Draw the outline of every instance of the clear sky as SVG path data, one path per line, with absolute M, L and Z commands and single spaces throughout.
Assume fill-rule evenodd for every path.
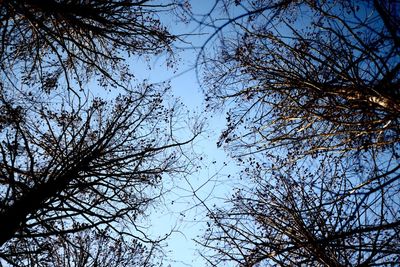
M 235 164 L 229 159 L 221 148 L 217 148 L 216 142 L 225 124 L 225 117 L 224 113 L 214 114 L 205 114 L 204 96 L 199 85 L 194 65 L 199 50 L 191 48 L 189 44 L 177 44 L 187 48 L 177 53 L 178 62 L 175 68 L 166 70 L 165 59 L 162 57 L 146 63 L 131 58 L 136 79 L 140 80 L 145 79 L 151 82 L 156 82 L 170 81 L 173 95 L 181 100 L 188 110 L 188 118 L 196 114 L 206 118 L 205 133 L 196 140 L 193 149 L 202 159 L 200 169 L 196 170 L 193 174 L 186 177 L 174 177 L 170 180 L 165 180 L 165 188 L 171 190 L 149 213 L 148 223 L 152 225 L 145 231 L 155 237 L 162 236 L 174 230 L 166 241 L 164 266 L 182 267 L 187 266 L 199 267 L 205 266 L 205 262 L 196 250 L 201 248 L 192 239 L 199 239 L 206 226 L 206 211 L 193 194 L 193 189 L 197 190 L 196 194 L 210 206 L 214 203 L 218 204 L 231 193 L 232 184 L 226 175 L 230 173 L 235 173 Z M 194 22 L 187 24 L 178 23 L 170 17 L 161 17 L 162 22 L 175 34 L 189 33 L 199 25 Z M 191 4 L 193 13 L 198 15 L 207 13 L 214 4 L 214 0 L 198 1 L 192 0 Z M 193 36 L 186 38 L 195 47 L 203 44 L 209 34 L 213 34 L 213 29 L 204 29 L 207 34 L 199 36 Z
M 233 193 L 232 191 L 235 181 L 229 179 L 229 174 L 234 176 L 238 174 L 238 169 L 235 164 L 224 152 L 221 148 L 217 148 L 216 143 L 218 138 L 226 123 L 224 113 L 204 114 L 204 97 L 196 76 L 195 63 L 199 49 L 192 49 L 189 44 L 179 44 L 188 48 L 177 52 L 177 66 L 172 69 L 166 70 L 165 61 L 162 57 L 150 62 L 151 71 L 143 63 L 131 62 L 137 66 L 134 70 L 138 80 L 145 79 L 154 82 L 171 81 L 172 93 L 181 100 L 188 110 L 188 118 L 197 114 L 203 115 L 207 120 L 206 132 L 195 142 L 193 149 L 203 158 L 200 169 L 185 177 L 174 177 L 170 180 L 165 179 L 165 189 L 169 191 L 155 208 L 149 211 L 148 222 L 150 226 L 145 232 L 154 237 L 160 237 L 173 231 L 165 243 L 169 245 L 164 248 L 165 256 L 164 266 L 181 267 L 189 266 L 198 267 L 205 266 L 205 262 L 197 252 L 203 248 L 196 246 L 194 239 L 200 240 L 207 223 L 206 210 L 199 202 L 196 196 L 205 201 L 209 208 L 215 203 L 219 206 L 223 206 L 225 199 Z M 162 22 L 175 34 L 190 33 L 197 34 L 190 31 L 199 25 L 195 22 L 187 24 L 177 24 L 173 17 L 161 17 Z M 217 0 L 191 0 L 193 14 L 206 14 Z M 201 29 L 204 35 L 194 35 L 185 39 L 198 48 L 213 34 L 215 29 L 206 27 Z

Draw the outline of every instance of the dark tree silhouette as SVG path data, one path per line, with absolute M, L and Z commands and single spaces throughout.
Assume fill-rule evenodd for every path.
M 127 0 L 107 1 L 27 0 L 23 1 L 0 1 L 0 67 L 1 71 L 0 96 L 0 263 L 15 266 L 152 266 L 158 241 L 147 236 L 138 223 L 145 210 L 163 192 L 160 183 L 164 176 L 187 171 L 189 163 L 183 145 L 190 143 L 201 130 L 200 125 L 196 125 L 192 135 L 183 141 L 175 136 L 176 120 L 180 119 L 179 107 L 168 95 L 169 86 L 145 84 L 132 86 L 133 76 L 124 61 L 131 55 L 142 56 L 171 51 L 170 46 L 174 38 L 159 22 L 159 12 L 172 12 L 178 5 L 174 2 L 162 4 L 151 1 Z M 95 77 L 103 88 L 109 85 L 116 88 L 113 93 L 100 99 L 101 89 L 92 90 Z
M 344 166 L 343 162 L 328 158 L 315 164 L 315 161 L 301 162 L 301 166 L 292 166 L 275 170 L 257 167 L 252 168 L 241 175 L 253 181 L 239 189 L 230 199 L 231 204 L 227 207 L 208 211 L 212 222 L 204 235 L 205 240 L 200 243 L 208 249 L 205 255 L 212 266 L 219 266 L 225 262 L 233 262 L 240 266 L 372 266 L 395 266 L 400 260 L 399 242 L 400 238 L 399 203 L 399 173 L 400 165 L 395 166 L 384 174 L 371 174 L 369 169 L 356 175 L 350 174 L 355 170 L 350 166 Z M 366 176 L 369 180 L 365 181 Z
M 210 42 L 218 35 L 220 41 L 213 55 L 206 46 L 199 58 L 205 71 L 204 77 L 210 107 L 218 108 L 222 103 L 228 107 L 226 130 L 221 134 L 219 145 L 223 146 L 245 167 L 241 176 L 252 182 L 231 198 L 232 206 L 209 211 L 213 222 L 202 243 L 216 253 L 210 258 L 210 263 L 217 266 L 224 261 L 232 261 L 241 266 L 298 265 L 318 266 L 389 265 L 399 261 L 400 209 L 399 202 L 399 110 L 399 85 L 400 57 L 399 4 L 393 1 L 278 1 L 217 1 L 210 16 L 201 22 L 217 29 Z M 226 18 L 215 20 L 215 13 L 222 11 Z
M 60 239 L 74 245 L 71 234 L 94 228 L 100 230 L 108 227 L 117 237 L 140 238 L 140 228 L 135 230 L 137 217 L 141 215 L 151 201 L 159 196 L 155 187 L 159 184 L 163 175 L 186 170 L 187 166 L 181 159 L 182 151 L 180 147 L 191 141 L 179 142 L 172 136 L 176 107 L 170 109 L 163 106 L 163 95 L 160 88 L 147 85 L 141 91 L 116 98 L 114 106 L 97 98 L 87 105 L 75 107 L 63 107 L 57 112 L 44 107 L 28 113 L 11 103 L 3 103 L 3 116 L 12 121 L 2 125 L 1 133 L 2 141 L 0 146 L 1 162 L 0 242 L 1 246 L 0 257 L 10 263 L 19 262 L 21 257 L 31 257 L 36 253 L 40 256 Z M 144 234 L 143 241 L 148 238 Z
M 67 234 L 71 237 L 64 239 L 55 239 L 49 248 L 42 253 L 39 258 L 35 253 L 28 254 L 24 257 L 16 257 L 13 264 L 17 266 L 70 266 L 107 267 L 132 266 L 133 264 L 137 266 L 157 266 L 158 264 L 154 258 L 156 254 L 151 250 L 156 248 L 156 245 L 149 250 L 137 240 L 127 241 L 120 237 L 117 239 L 105 230 L 100 231 L 85 231 L 74 234 Z M 32 243 L 24 243 L 25 247 L 31 247 Z
M 240 19 L 229 18 L 226 27 L 231 26 L 236 33 L 223 36 L 221 49 L 217 50 L 215 58 L 205 58 L 206 78 L 210 104 L 218 104 L 235 101 L 239 104 L 228 113 L 228 128 L 221 137 L 221 142 L 243 143 L 240 135 L 234 136 L 233 131 L 242 125 L 249 127 L 247 131 L 262 136 L 257 141 L 263 140 L 267 144 L 309 142 L 309 152 L 325 150 L 353 150 L 384 146 L 398 142 L 399 80 L 400 65 L 398 60 L 399 54 L 398 5 L 376 1 L 336 3 L 305 1 L 298 3 L 294 1 L 257 1 L 254 5 L 248 4 L 249 14 Z M 246 142 L 255 149 L 263 146 Z M 249 122 L 240 124 L 246 117 L 251 117 Z M 253 111 L 257 112 L 254 120 Z
M 106 1 L 32 0 L 22 1 L 0 1 L 1 41 L 0 56 L 2 75 L 2 80 L 7 81 L 18 89 L 18 84 L 26 84 L 30 86 L 39 84 L 42 90 L 47 91 L 54 89 L 61 78 L 71 91 L 77 84 L 81 85 L 89 80 L 94 74 L 98 76 L 103 85 L 111 80 L 113 84 L 123 85 L 130 76 L 127 66 L 122 65 L 123 59 L 130 55 L 139 55 L 159 53 L 169 49 L 174 38 L 159 21 L 156 13 L 170 11 L 177 6 L 173 3 L 157 4 L 153 1 L 131 0 Z

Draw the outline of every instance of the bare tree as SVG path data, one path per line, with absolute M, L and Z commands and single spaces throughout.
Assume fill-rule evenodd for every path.
M 145 83 L 132 87 L 133 75 L 124 61 L 131 55 L 152 55 L 171 50 L 171 42 L 175 39 L 159 21 L 160 12 L 171 12 L 178 6 L 177 2 L 161 4 L 153 1 L 61 1 L 55 0 L 43 1 L 29 0 L 24 1 L 0 1 L 0 67 L 1 71 L 0 98 L 0 263 L 15 266 L 152 266 L 158 241 L 147 236 L 138 222 L 148 206 L 162 194 L 161 181 L 163 177 L 188 171 L 189 163 L 183 146 L 191 142 L 201 131 L 201 125 L 195 125 L 195 131 L 183 141 L 175 136 L 176 120 L 180 119 L 179 107 L 168 95 L 169 86 L 165 84 L 153 85 Z M 103 88 L 110 85 L 123 91 L 118 97 L 94 97 L 101 94 L 90 90 L 95 77 Z
M 231 204 L 225 207 L 209 211 L 210 222 L 203 241 L 199 241 L 206 249 L 204 255 L 212 266 L 219 266 L 226 262 L 235 263 L 239 266 L 366 266 L 395 266 L 400 259 L 399 243 L 400 239 L 400 208 L 398 200 L 399 190 L 399 173 L 400 165 L 395 166 L 386 173 L 372 173 L 369 169 L 357 176 L 350 173 L 355 170 L 350 166 L 345 166 L 342 161 L 327 159 L 316 164 L 315 161 L 303 162 L 297 166 L 288 166 L 279 170 L 265 169 L 258 167 L 247 167 L 248 171 L 241 174 L 251 181 L 239 189 L 230 199 Z
M 389 265 L 398 262 L 400 253 L 399 242 L 399 118 L 399 6 L 397 2 L 384 1 L 217 1 L 211 16 L 201 22 L 217 29 L 209 42 L 216 36 L 220 37 L 213 57 L 206 46 L 199 58 L 205 71 L 204 78 L 210 107 L 218 108 L 222 103 L 228 107 L 226 130 L 221 134 L 219 145 L 224 146 L 245 168 L 241 175 L 254 183 L 231 198 L 232 206 L 209 211 L 213 223 L 202 243 L 216 252 L 209 262 L 217 266 L 220 261 L 232 261 L 244 266 L 276 264 L 286 266 L 306 264 L 310 266 Z M 221 11 L 226 20 L 214 15 Z
M 137 217 L 141 215 L 152 200 L 158 197 L 157 187 L 163 175 L 187 170 L 187 165 L 181 160 L 182 152 L 181 146 L 192 141 L 178 142 L 172 135 L 177 107 L 167 108 L 163 105 L 163 95 L 161 89 L 146 84 L 141 91 L 117 98 L 113 107 L 105 101 L 97 98 L 86 105 L 60 108 L 58 112 L 45 106 L 29 112 L 10 103 L 3 102 L 3 116 L 7 118 L 7 123 L 2 124 L 1 135 L 1 167 L 0 242 L 1 246 L 0 255 L 2 259 L 17 266 L 22 266 L 13 262 L 19 262 L 21 257 L 30 257 L 34 254 L 42 255 L 46 250 L 52 247 L 52 243 L 61 238 L 63 242 L 74 243 L 69 237 L 73 234 L 89 229 L 103 230 L 107 227 L 117 237 L 141 238 L 150 241 L 136 226 Z
M 8 81 L 10 86 L 18 88 L 21 83 L 31 86 L 38 85 L 42 91 L 49 91 L 56 88 L 60 80 L 71 90 L 76 90 L 76 85 L 81 86 L 96 74 L 102 85 L 109 83 L 123 85 L 128 82 L 131 76 L 127 65 L 123 65 L 124 60 L 130 55 L 140 55 L 160 53 L 167 50 L 171 51 L 171 42 L 175 39 L 160 22 L 157 15 L 162 12 L 169 12 L 178 7 L 177 3 L 169 2 L 162 4 L 157 4 L 152 1 L 133 0 L 103 1 L 74 1 L 64 0 L 60 1 L 52 0 L 40 1 L 34 0 L 24 1 L 1 1 L 0 6 L 1 39 L 0 56 L 2 76 L 3 82 Z
M 130 266 L 134 265 L 139 266 L 154 266 L 159 265 L 155 259 L 156 255 L 153 250 L 158 247 L 155 245 L 149 249 L 136 239 L 128 241 L 121 237 L 116 238 L 113 234 L 106 230 L 96 231 L 90 231 L 86 230 L 78 233 L 70 234 L 68 238 L 64 239 L 54 239 L 51 245 L 39 255 L 32 253 L 25 256 L 27 257 L 15 257 L 14 265 L 19 266 L 44 266 L 48 267 L 52 266 L 97 267 L 105 267 Z M 32 246 L 32 243 L 24 243 L 25 247 Z
M 262 136 L 256 140 L 263 140 L 266 146 L 283 141 L 289 145 L 293 142 L 297 144 L 299 140 L 310 144 L 309 151 L 367 149 L 372 146 L 381 147 L 398 142 L 399 84 L 399 61 L 398 30 L 393 32 L 393 28 L 398 29 L 397 5 L 378 1 L 352 2 L 322 2 L 304 1 L 300 3 L 289 1 L 258 1 L 243 8 L 249 11 L 237 19 L 230 18 L 225 26 L 229 28 L 228 34 L 222 36 L 221 49 L 217 50 L 215 58 L 205 58 L 207 91 L 210 104 L 218 104 L 236 101 L 239 105 L 234 106 L 228 114 L 228 128 L 221 137 L 221 142 L 243 143 L 242 135 L 234 134 L 234 130 L 243 125 L 249 128 L 246 132 Z M 246 143 L 256 149 L 258 145 Z M 319 135 L 313 135 L 317 129 Z M 219 28 L 222 33 L 225 28 Z

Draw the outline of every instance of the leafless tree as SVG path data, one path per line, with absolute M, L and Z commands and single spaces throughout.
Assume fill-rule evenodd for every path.
M 137 222 L 148 206 L 162 194 L 161 179 L 166 176 L 186 172 L 191 163 L 187 162 L 184 146 L 192 141 L 201 131 L 201 126 L 196 124 L 192 135 L 182 141 L 174 135 L 179 118 L 179 105 L 168 96 L 169 85 L 165 84 L 153 85 L 145 83 L 133 86 L 131 72 L 123 61 L 131 55 L 149 55 L 169 51 L 174 38 L 159 21 L 159 12 L 172 12 L 178 5 L 174 2 L 162 4 L 151 1 L 62 1 L 54 0 L 44 1 L 28 0 L 24 1 L 0 1 L 0 67 L 1 71 L 0 96 L 0 265 L 27 266 L 152 266 L 158 240 L 149 238 Z M 97 77 L 99 85 L 123 88 L 118 96 L 97 97 L 100 93 L 94 91 L 92 82 Z
M 137 217 L 141 215 L 152 200 L 158 197 L 157 187 L 163 175 L 184 171 L 188 168 L 181 159 L 182 151 L 181 146 L 192 141 L 179 142 L 173 136 L 177 107 L 168 108 L 163 105 L 164 96 L 161 89 L 147 84 L 140 92 L 138 87 L 135 93 L 117 98 L 113 106 L 109 103 L 100 99 L 95 99 L 88 104 L 75 107 L 60 107 L 58 112 L 45 106 L 34 111 L 21 109 L 11 103 L 2 102 L 3 116 L 7 118 L 1 129 L 1 171 L 0 234 L 1 258 L 17 266 L 22 266 L 13 262 L 21 257 L 30 257 L 35 254 L 41 255 L 59 239 L 74 244 L 69 238 L 71 234 L 94 228 L 99 231 L 106 227 L 118 237 L 140 238 L 150 240 L 136 225 Z
M 124 85 L 130 79 L 131 75 L 127 65 L 123 65 L 124 60 L 130 55 L 146 55 L 160 53 L 164 51 L 171 51 L 171 42 L 175 39 L 160 22 L 158 13 L 169 12 L 178 7 L 178 2 L 167 1 L 163 4 L 158 4 L 153 1 L 145 0 L 92 1 L 48 0 L 25 0 L 23 1 L 0 1 L 1 40 L 0 55 L 2 81 L 18 89 L 22 83 L 29 86 L 38 85 L 42 91 L 49 91 L 56 88 L 60 81 L 71 90 L 76 90 L 76 85 L 81 86 L 95 76 L 99 79 L 101 84 Z
M 399 57 L 399 3 L 391 1 L 217 1 L 210 16 L 202 20 L 203 24 L 211 25 L 216 31 L 207 44 L 211 43 L 214 37 L 219 37 L 214 54 L 205 46 L 199 60 L 203 69 L 209 106 L 216 109 L 223 103 L 228 109 L 226 130 L 221 134 L 219 145 L 223 146 L 245 167 L 241 176 L 251 180 L 254 186 L 247 186 L 231 198 L 232 206 L 209 211 L 213 223 L 205 236 L 204 245 L 217 253 L 209 261 L 216 266 L 222 261 L 232 261 L 242 266 L 271 265 L 347 266 L 351 265 L 370 266 L 395 264 L 399 259 L 399 173 L 399 74 L 400 68 Z
M 221 45 L 214 58 L 205 58 L 206 80 L 210 104 L 219 104 L 229 102 L 239 103 L 228 114 L 228 128 L 221 137 L 221 143 L 243 143 L 242 135 L 232 133 L 243 124 L 249 128 L 246 132 L 262 136 L 256 140 L 264 140 L 265 145 L 273 145 L 278 142 L 287 144 L 305 142 L 311 144 L 307 149 L 311 152 L 325 150 L 348 150 L 367 149 L 372 146 L 381 147 L 398 142 L 399 84 L 399 61 L 398 4 L 389 2 L 371 1 L 354 2 L 350 1 L 319 2 L 311 1 L 257 1 L 254 5 L 250 3 L 242 4 L 247 11 L 240 19 L 230 18 L 225 26 L 230 29 L 227 34 L 222 36 Z M 256 149 L 258 145 L 246 143 Z M 228 5 L 230 1 L 219 1 Z M 222 25 L 219 30 L 223 33 Z
M 139 241 L 135 239 L 128 241 L 120 237 L 116 240 L 114 235 L 105 230 L 97 231 L 87 231 L 71 234 L 65 239 L 54 239 L 51 245 L 38 256 L 38 254 L 29 254 L 24 257 L 16 257 L 13 264 L 17 266 L 44 266 L 48 267 L 53 266 L 96 267 L 109 267 L 130 266 L 134 265 L 139 266 L 154 266 L 158 265 L 155 259 L 156 255 L 152 250 L 156 248 L 154 245 L 150 250 Z M 24 246 L 28 247 L 32 246 L 32 243 L 25 243 Z
M 355 170 L 351 165 L 347 166 L 340 161 L 327 158 L 315 164 L 315 160 L 275 170 L 251 166 L 242 175 L 251 181 L 239 189 L 230 199 L 231 204 L 221 208 L 209 211 L 210 222 L 203 241 L 199 241 L 206 249 L 204 255 L 212 266 L 219 266 L 226 262 L 235 263 L 240 266 L 395 266 L 400 259 L 400 251 L 399 247 L 400 235 L 399 173 L 400 165 L 393 166 L 388 173 L 373 172 L 369 169 L 355 175 L 351 173 Z

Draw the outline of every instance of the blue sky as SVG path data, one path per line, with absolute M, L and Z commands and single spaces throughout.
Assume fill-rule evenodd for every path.
M 206 204 L 211 207 L 213 203 L 224 205 L 224 199 L 231 194 L 234 181 L 229 180 L 227 174 L 238 174 L 238 169 L 224 151 L 216 146 L 217 139 L 225 125 L 225 116 L 222 112 L 217 114 L 205 114 L 207 121 L 206 132 L 194 143 L 194 150 L 205 158 L 202 162 L 201 169 L 186 177 L 174 177 L 171 182 L 167 180 L 166 188 L 171 190 L 153 210 L 151 210 L 148 222 L 152 225 L 148 230 L 154 237 L 161 236 L 174 230 L 166 242 L 169 246 L 165 248 L 166 256 L 164 266 L 205 266 L 205 261 L 201 258 L 196 250 L 201 249 L 193 240 L 201 236 L 206 224 L 206 210 L 200 205 L 198 200 L 193 196 L 193 190 L 196 190 L 197 196 L 201 199 L 206 200 Z M 173 94 L 183 102 L 189 111 L 188 116 L 195 113 L 202 114 L 204 109 L 204 99 L 194 67 L 198 49 L 191 49 L 188 44 L 189 49 L 182 51 L 176 55 L 179 57 L 178 66 L 174 69 L 166 70 L 164 61 L 162 57 L 150 62 L 151 70 L 147 70 L 143 63 L 141 68 L 134 69 L 138 79 L 146 79 L 152 82 L 158 82 L 170 80 Z M 198 24 L 192 23 L 187 25 L 175 24 L 174 19 L 161 17 L 162 21 L 175 33 L 189 32 Z M 193 1 L 192 5 L 194 14 L 206 14 L 215 1 Z M 195 46 L 202 45 L 215 30 L 212 28 L 202 28 L 206 35 L 193 36 L 187 40 L 195 42 Z M 225 166 L 224 162 L 229 164 Z
M 194 141 L 193 150 L 198 156 L 203 158 L 198 162 L 202 165 L 189 176 L 174 177 L 165 180 L 164 188 L 170 190 L 159 203 L 149 210 L 149 216 L 144 224 L 150 225 L 146 232 L 156 238 L 161 237 L 173 231 L 164 244 L 169 245 L 164 248 L 165 255 L 164 266 L 205 266 L 205 262 L 196 250 L 201 248 L 192 240 L 201 236 L 207 220 L 206 211 L 193 194 L 194 189 L 199 198 L 206 201 L 206 205 L 221 204 L 227 196 L 231 194 L 232 185 L 227 175 L 235 172 L 235 163 L 230 160 L 222 149 L 216 146 L 217 140 L 225 124 L 225 113 L 204 114 L 205 107 L 203 94 L 199 84 L 194 66 L 199 49 L 194 49 L 188 44 L 177 44 L 182 47 L 187 47 L 176 54 L 178 61 L 174 68 L 165 68 L 165 57 L 161 56 L 147 62 L 132 57 L 131 62 L 135 76 L 139 81 L 144 79 L 154 83 L 170 81 L 173 95 L 181 100 L 188 112 L 186 116 L 190 117 L 198 115 L 207 118 L 204 134 Z M 187 24 L 177 24 L 173 18 L 161 17 L 162 22 L 174 33 L 190 32 L 198 26 L 195 22 Z M 191 1 L 193 14 L 204 14 L 210 9 L 215 1 Z M 207 34 L 199 36 L 193 36 L 189 38 L 193 46 L 198 46 L 203 44 L 207 38 Z M 208 34 L 212 34 L 214 29 L 208 29 Z

